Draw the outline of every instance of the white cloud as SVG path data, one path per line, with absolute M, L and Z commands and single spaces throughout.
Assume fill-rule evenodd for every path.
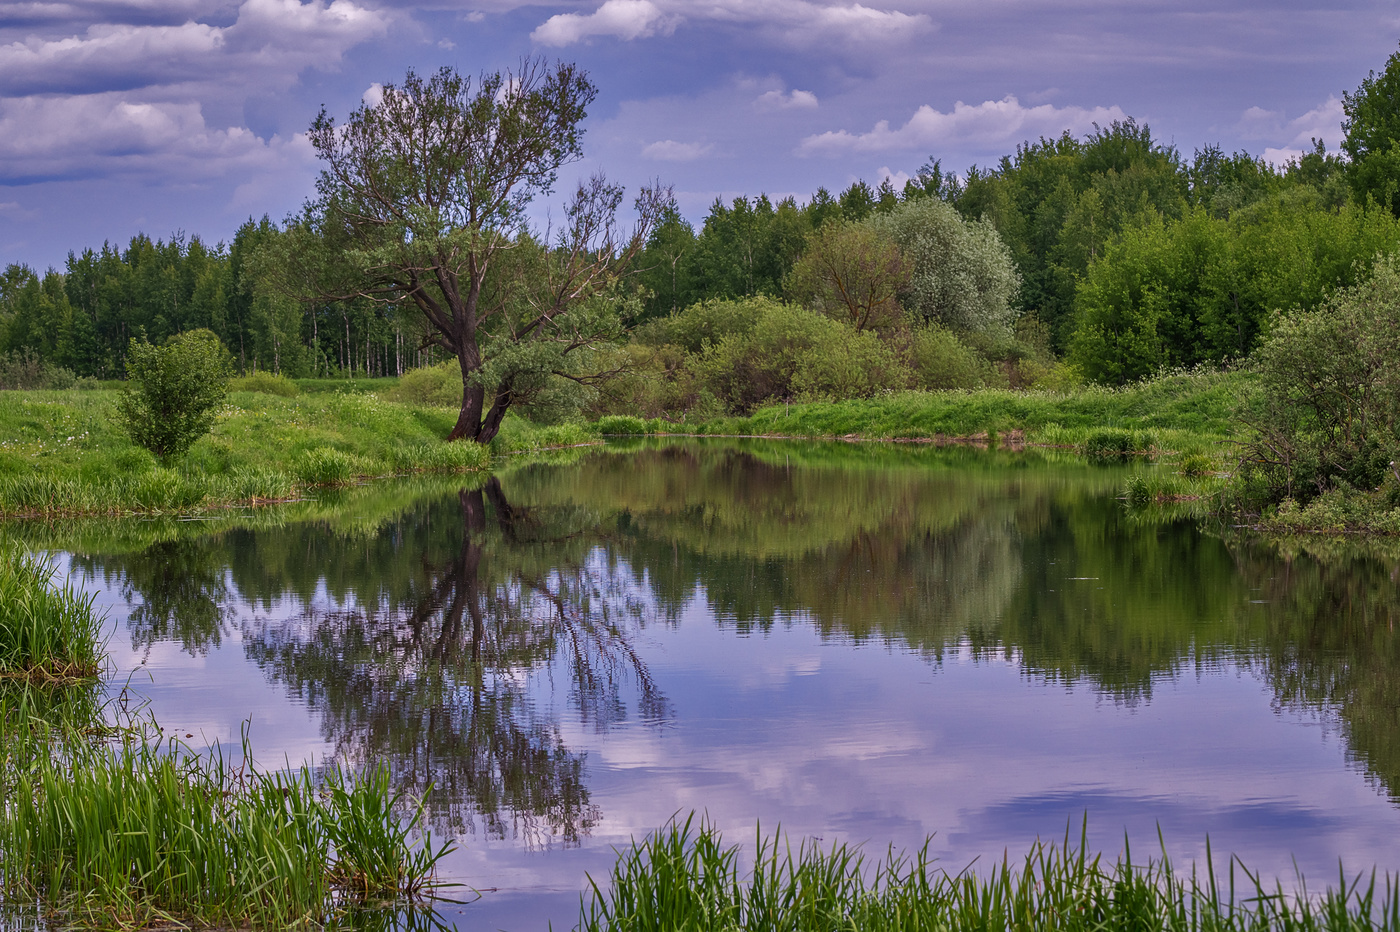
M 382 84 L 378 82 L 374 82 L 366 89 L 362 95 L 362 101 L 370 107 L 377 107 L 379 103 L 383 100 L 384 92 L 384 88 Z
M 643 157 L 663 161 L 686 162 L 701 158 L 709 153 L 713 149 L 712 145 L 695 142 L 682 142 L 669 139 L 652 143 L 643 148 L 641 153 Z
M 207 126 L 198 102 L 150 103 L 132 101 L 117 93 L 56 98 L 34 97 L 0 100 L 0 183 L 20 183 L 45 179 L 133 175 L 155 176 L 168 183 L 220 176 L 236 170 L 263 170 L 281 166 L 291 151 L 311 151 L 304 137 L 262 139 L 246 128 L 235 126 L 222 129 Z
M 592 36 L 609 36 L 630 40 L 655 34 L 659 31 L 667 34 L 674 29 L 675 20 L 666 16 L 651 0 L 607 0 L 592 14 L 567 13 L 554 15 L 530 33 L 533 40 L 542 44 L 557 47 L 566 46 Z
M 532 39 L 545 45 L 566 46 L 591 36 L 611 36 L 626 40 L 671 33 L 683 21 L 706 21 L 758 27 L 792 43 L 803 44 L 839 36 L 845 42 L 888 41 L 927 31 L 934 25 L 926 13 L 908 14 L 898 10 L 881 10 L 858 3 L 829 4 L 804 0 L 709 0 L 703 4 L 687 0 L 607 0 L 591 14 L 566 13 L 553 16 L 531 33 Z
M 335 64 L 348 48 L 387 31 L 388 16 L 350 1 L 244 0 L 232 25 L 216 26 L 191 20 L 179 26 L 160 25 L 94 24 L 84 34 L 46 39 L 34 37 L 0 46 L 0 85 L 8 95 L 62 92 L 91 92 L 188 82 L 217 82 L 236 74 L 239 81 L 285 86 L 307 67 Z
M 901 170 L 896 172 L 891 170 L 888 166 L 882 166 L 877 172 L 880 182 L 889 181 L 897 191 L 902 191 L 907 183 L 911 180 L 912 176 L 907 172 Z
M 1331 149 L 1337 149 L 1344 136 L 1341 127 L 1344 116 L 1342 100 L 1330 96 L 1326 102 L 1294 119 L 1286 121 L 1280 112 L 1268 110 L 1255 106 L 1244 111 L 1236 127 L 1242 138 L 1277 143 L 1263 148 L 1262 159 L 1276 166 L 1281 166 L 1313 150 L 1312 139 L 1320 139 Z
M 1094 123 L 1103 124 L 1126 117 L 1118 106 L 1106 108 L 1056 107 L 1046 104 L 1026 108 L 1012 95 L 1000 100 L 971 105 L 958 101 L 950 112 L 941 112 L 927 105 L 922 105 L 902 127 L 892 129 L 888 121 L 880 121 L 868 132 L 856 134 L 843 130 L 812 135 L 802 140 L 796 152 L 801 155 L 877 152 L 913 149 L 926 151 L 956 142 L 965 147 L 1006 149 L 1028 138 L 1057 135 L 1066 130 L 1076 133 L 1088 131 Z
M 793 89 L 789 94 L 778 90 L 770 90 L 755 99 L 754 104 L 756 108 L 762 110 L 813 109 L 819 107 L 819 101 L 815 94 L 809 91 Z

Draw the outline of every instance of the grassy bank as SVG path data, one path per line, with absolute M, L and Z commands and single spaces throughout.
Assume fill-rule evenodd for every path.
M 53 570 L 43 559 L 29 554 L 22 546 L 0 540 L 0 679 L 19 679 L 40 682 L 65 682 L 95 677 L 99 671 L 101 648 L 99 640 L 103 620 L 92 610 L 92 597 L 81 593 L 69 584 L 55 585 Z
M 49 918 L 70 927 L 135 928 L 175 922 L 209 926 L 279 928 L 317 926 L 355 906 L 418 898 L 432 892 L 435 864 L 448 849 L 409 843 L 421 810 L 394 795 L 385 770 L 352 777 L 336 770 L 319 779 L 309 770 L 264 773 L 245 763 L 235 768 L 218 753 L 196 757 L 180 746 L 129 740 L 114 748 L 69 740 L 61 754 L 42 755 L 35 765 L 11 776 L 0 812 L 0 900 L 14 905 L 37 904 Z
M 373 478 L 424 472 L 462 473 L 487 470 L 492 455 L 570 445 L 596 439 L 592 432 L 576 426 L 538 428 L 512 417 L 489 450 L 470 443 L 443 444 L 458 412 L 450 408 L 394 403 L 371 393 L 324 392 L 289 396 L 240 390 L 231 393 L 212 432 L 195 443 L 183 458 L 164 464 L 128 439 L 113 420 L 116 391 L 0 391 L 0 516 L 55 516 L 188 513 L 234 505 L 290 500 L 311 488 L 345 485 Z
M 768 435 L 889 440 L 1023 437 L 1026 442 L 1067 446 L 1084 445 L 1097 430 L 1112 429 L 1150 434 L 1163 450 L 1197 450 L 1213 448 L 1232 434 L 1231 408 L 1245 377 L 1242 373 L 1204 370 L 1167 375 L 1121 388 L 1088 386 L 1064 392 L 1011 391 L 998 389 L 940 392 L 906 392 L 865 400 L 768 406 L 747 417 L 710 419 L 692 426 L 696 433 Z
M 354 907 L 415 900 L 432 893 L 435 864 L 449 848 L 411 842 L 421 817 L 422 802 L 394 793 L 387 771 L 315 774 L 311 770 L 263 772 L 252 765 L 246 738 L 242 762 L 235 766 L 217 749 L 202 755 L 177 742 L 164 742 L 154 721 L 108 697 L 96 676 L 102 663 L 101 624 L 89 598 L 68 584 L 58 585 L 48 564 L 12 543 L 0 547 L 0 910 L 34 907 L 62 927 L 137 928 L 175 924 L 272 927 L 318 926 Z
M 752 856 L 754 867 L 741 878 L 739 848 L 725 845 L 717 830 L 691 820 L 671 825 L 621 853 L 607 885 L 596 884 L 578 925 L 581 932 L 621 932 L 635 930 L 783 930 L 787 932 L 971 929 L 1061 932 L 1154 932 L 1219 932 L 1400 930 L 1400 893 L 1392 879 L 1359 878 L 1318 894 L 1296 896 L 1231 862 L 1220 877 L 1212 861 L 1179 875 L 1164 856 L 1134 863 L 1129 854 L 1110 865 L 1087 851 L 1085 841 L 1034 845 L 1020 865 L 1005 860 L 981 875 L 968 870 L 954 874 L 934 866 L 924 851 L 867 863 L 859 850 L 840 845 L 826 851 L 808 842 L 795 849 L 782 838 L 758 836 Z

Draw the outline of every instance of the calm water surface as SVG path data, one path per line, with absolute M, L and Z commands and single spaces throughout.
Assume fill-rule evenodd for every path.
M 1174 859 L 1203 858 L 1206 840 L 1268 874 L 1332 880 L 1339 856 L 1352 869 L 1400 870 L 1400 645 L 1392 627 L 1400 613 L 1395 560 L 1352 552 L 1291 552 L 1182 524 L 1133 518 L 1115 498 L 1125 473 L 1013 454 L 821 445 L 657 442 L 590 452 L 570 462 L 521 466 L 476 489 L 442 481 L 375 486 L 283 510 L 200 522 L 149 522 L 24 529 L 35 544 L 60 548 L 112 616 L 114 663 L 166 728 L 203 742 L 237 742 L 246 722 L 258 761 L 387 763 L 400 786 L 429 796 L 432 828 L 461 842 L 445 873 L 487 893 L 445 917 L 462 929 L 571 929 L 588 872 L 602 879 L 617 847 L 692 809 L 706 812 L 732 842 L 750 842 L 756 822 L 797 836 L 916 848 L 927 837 L 945 867 L 1022 854 L 1035 838 L 1058 838 L 1087 816 L 1091 843 L 1113 855 L 1129 836 L 1138 852 L 1156 850 L 1158 826 Z

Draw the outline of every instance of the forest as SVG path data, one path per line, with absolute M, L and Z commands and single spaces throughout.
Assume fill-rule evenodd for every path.
M 1376 259 L 1400 247 L 1395 153 L 1400 150 L 1400 53 L 1346 98 L 1346 138 L 1339 153 L 1314 140 L 1314 149 L 1280 166 L 1208 145 L 1187 156 L 1130 117 L 1088 133 L 1027 141 L 994 165 L 953 172 L 931 157 L 903 187 L 857 181 L 838 194 L 821 187 L 804 202 L 761 195 L 714 202 L 698 229 L 667 199 L 657 203 L 644 239 L 629 251 L 609 241 L 621 265 L 611 286 L 593 297 L 610 324 L 596 327 L 576 354 L 518 354 L 505 364 L 539 369 L 529 390 L 515 377 L 515 404 L 522 412 L 546 422 L 574 412 L 680 417 L 748 413 L 765 402 L 863 397 L 894 390 L 995 387 L 1060 389 L 1088 382 L 1120 386 L 1168 369 L 1238 362 L 1256 349 L 1276 310 L 1319 308 L 1333 292 L 1365 281 Z M 71 251 L 62 270 L 10 264 L 0 278 L 0 387 L 63 387 L 79 379 L 123 379 L 130 340 L 160 342 L 177 333 L 205 327 L 220 337 L 238 372 L 310 377 L 395 376 L 453 358 L 420 308 L 400 295 L 311 285 L 326 269 L 306 269 L 306 253 L 342 248 L 309 202 L 304 212 L 279 222 L 251 219 L 218 244 L 179 234 Z M 511 246 L 529 245 L 548 262 L 555 247 L 522 227 Z M 445 366 L 427 394 L 461 392 L 454 366 Z M 517 247 L 512 275 L 532 274 Z

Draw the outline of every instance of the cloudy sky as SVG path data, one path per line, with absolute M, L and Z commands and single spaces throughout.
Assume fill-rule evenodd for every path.
M 578 61 L 601 89 L 587 122 L 585 171 L 600 168 L 632 188 L 655 177 L 674 186 L 682 209 L 698 222 L 716 196 L 809 194 L 820 184 L 836 191 L 858 178 L 902 180 L 932 155 L 954 169 L 993 162 L 1023 140 L 1133 115 L 1187 154 L 1207 143 L 1281 159 L 1319 137 L 1334 145 L 1340 137 L 1341 98 L 1398 48 L 1400 9 L 1393 0 L 613 0 L 541 4 L 495 0 L 0 0 L 0 264 L 60 265 L 69 250 L 127 240 L 135 231 L 226 239 L 249 215 L 283 217 L 311 193 L 317 164 L 303 133 L 322 105 L 341 118 L 375 87 L 448 64 L 470 73 L 504 68 L 531 54 Z

